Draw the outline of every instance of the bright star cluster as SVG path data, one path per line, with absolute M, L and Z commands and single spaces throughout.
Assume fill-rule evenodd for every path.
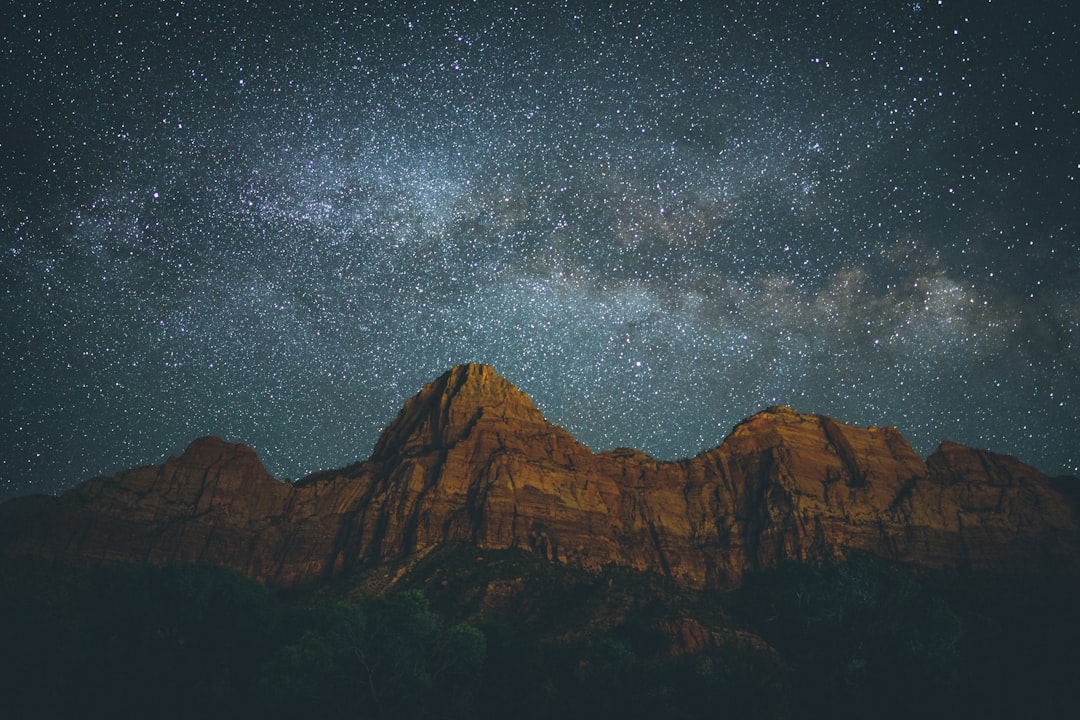
M 88 478 L 177 453 L 197 435 L 215 434 L 254 446 L 272 473 L 286 479 L 364 459 L 406 398 L 455 363 L 487 362 L 532 396 L 545 415 L 597 451 L 625 445 L 671 460 L 714 447 L 745 416 L 779 403 L 861 425 L 896 425 L 924 456 L 944 438 L 1017 456 L 1051 474 L 1080 474 L 1080 181 L 1080 14 L 1067 3 L 952 2 L 540 2 L 239 2 L 90 0 L 10 3 L 0 17 L 0 323 L 0 497 L 62 490 Z

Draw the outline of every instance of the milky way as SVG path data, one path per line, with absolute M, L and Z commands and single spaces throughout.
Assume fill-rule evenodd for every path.
M 1015 455 L 1051 474 L 1080 472 L 1077 336 L 1080 319 L 1080 22 L 1068 3 L 925 2 L 718 3 L 272 3 L 141 2 L 13 3 L 0 16 L 1 98 L 0 496 L 57 491 L 90 477 L 178 453 L 192 438 L 210 433 L 254 446 L 275 476 L 289 478 L 363 459 L 406 398 L 454 363 L 487 362 L 533 397 L 546 416 L 597 451 L 627 445 L 670 460 L 713 447 L 744 417 L 776 403 L 862 425 L 896 425 L 924 455 L 944 438 Z

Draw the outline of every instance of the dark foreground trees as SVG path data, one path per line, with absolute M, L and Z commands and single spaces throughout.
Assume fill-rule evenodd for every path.
M 752 717 L 757 718 L 1061 717 L 1080 707 L 1080 596 L 1074 581 L 1031 581 L 919 571 L 864 557 L 826 568 L 790 565 L 750 576 L 742 589 L 729 593 L 695 593 L 656 577 L 619 569 L 591 575 L 524 555 L 488 553 L 482 565 L 472 552 L 438 557 L 437 570 L 420 572 L 406 587 L 428 588 L 349 600 L 351 586 L 286 598 L 230 571 L 207 566 L 121 567 L 84 571 L 29 561 L 0 561 L 0 716 L 7 718 L 307 718 L 654 718 Z M 667 632 L 685 619 L 716 631 L 718 641 L 681 653 Z M 484 604 L 488 586 L 519 593 L 501 605 Z
M 85 571 L 58 571 L 31 562 L 5 563 L 0 574 L 0 680 L 5 718 L 89 717 L 131 718 L 360 717 L 458 717 L 468 712 L 483 672 L 485 653 L 484 635 L 467 624 L 449 624 L 430 610 L 424 595 L 414 592 L 348 603 L 327 600 L 311 604 L 284 603 L 262 586 L 223 568 L 187 565 L 124 567 Z
M 413 591 L 352 604 L 322 603 L 307 619 L 307 628 L 297 640 L 279 647 L 263 666 L 257 682 L 261 696 L 271 702 L 272 713 L 288 717 L 466 717 L 471 714 L 473 698 L 481 683 L 486 651 L 485 639 L 481 632 L 465 623 L 449 625 L 431 610 L 423 594 Z

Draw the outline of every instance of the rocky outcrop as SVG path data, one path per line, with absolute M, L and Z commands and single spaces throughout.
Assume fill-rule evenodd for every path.
M 180 458 L 169 458 L 163 465 L 130 469 L 110 478 L 92 479 L 58 498 L 26 498 L 13 501 L 0 508 L 0 521 L 7 531 L 0 530 L 0 539 L 8 553 L 35 553 L 59 559 L 93 563 L 119 561 L 132 562 L 202 561 L 233 566 L 252 576 L 267 577 L 278 563 L 277 548 L 285 541 L 279 526 L 295 490 L 269 476 L 252 449 L 210 437 L 194 441 Z
M 730 587 L 748 570 L 790 559 L 822 562 L 859 551 L 931 566 L 962 566 L 1001 571 L 1078 570 L 1076 509 L 1051 479 L 1014 459 L 945 442 L 925 463 L 895 428 L 859 428 L 781 407 L 771 408 L 740 423 L 719 447 L 688 460 L 664 463 L 632 449 L 595 454 L 562 429 L 548 423 L 526 395 L 485 365 L 455 367 L 411 398 L 381 437 L 370 459 L 342 470 L 317 473 L 290 485 L 269 477 L 252 450 L 213 438 L 197 439 L 180 458 L 90 481 L 57 499 L 21 499 L 0 507 L 0 549 L 7 554 L 37 554 L 69 562 L 202 560 L 227 565 L 280 587 L 308 583 L 365 564 L 408 556 L 450 542 L 467 542 L 482 548 L 523 548 L 557 561 L 595 570 L 613 564 L 661 573 L 693 587 Z

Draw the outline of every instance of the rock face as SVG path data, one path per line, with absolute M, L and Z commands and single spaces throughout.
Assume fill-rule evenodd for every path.
M 553 560 L 592 569 L 614 564 L 662 573 L 690 586 L 720 588 L 738 585 L 744 571 L 790 559 L 820 562 L 863 551 L 911 563 L 1016 572 L 1039 570 L 1077 572 L 1080 535 L 1075 507 L 1054 481 L 1014 459 L 945 442 L 925 463 L 895 428 L 858 428 L 779 406 L 743 421 L 719 447 L 688 460 L 664 463 L 631 449 L 595 454 L 562 429 L 548 423 L 526 395 L 485 365 L 455 367 L 411 398 L 383 434 L 369 460 L 338 471 L 319 472 L 290 485 L 271 478 L 251 449 L 212 438 L 197 439 L 180 458 L 90 481 L 58 498 L 23 498 L 0 506 L 0 551 L 78 562 L 185 560 L 224 564 L 279 587 L 309 583 L 361 565 L 418 553 L 452 541 L 487 548 L 524 548 Z

